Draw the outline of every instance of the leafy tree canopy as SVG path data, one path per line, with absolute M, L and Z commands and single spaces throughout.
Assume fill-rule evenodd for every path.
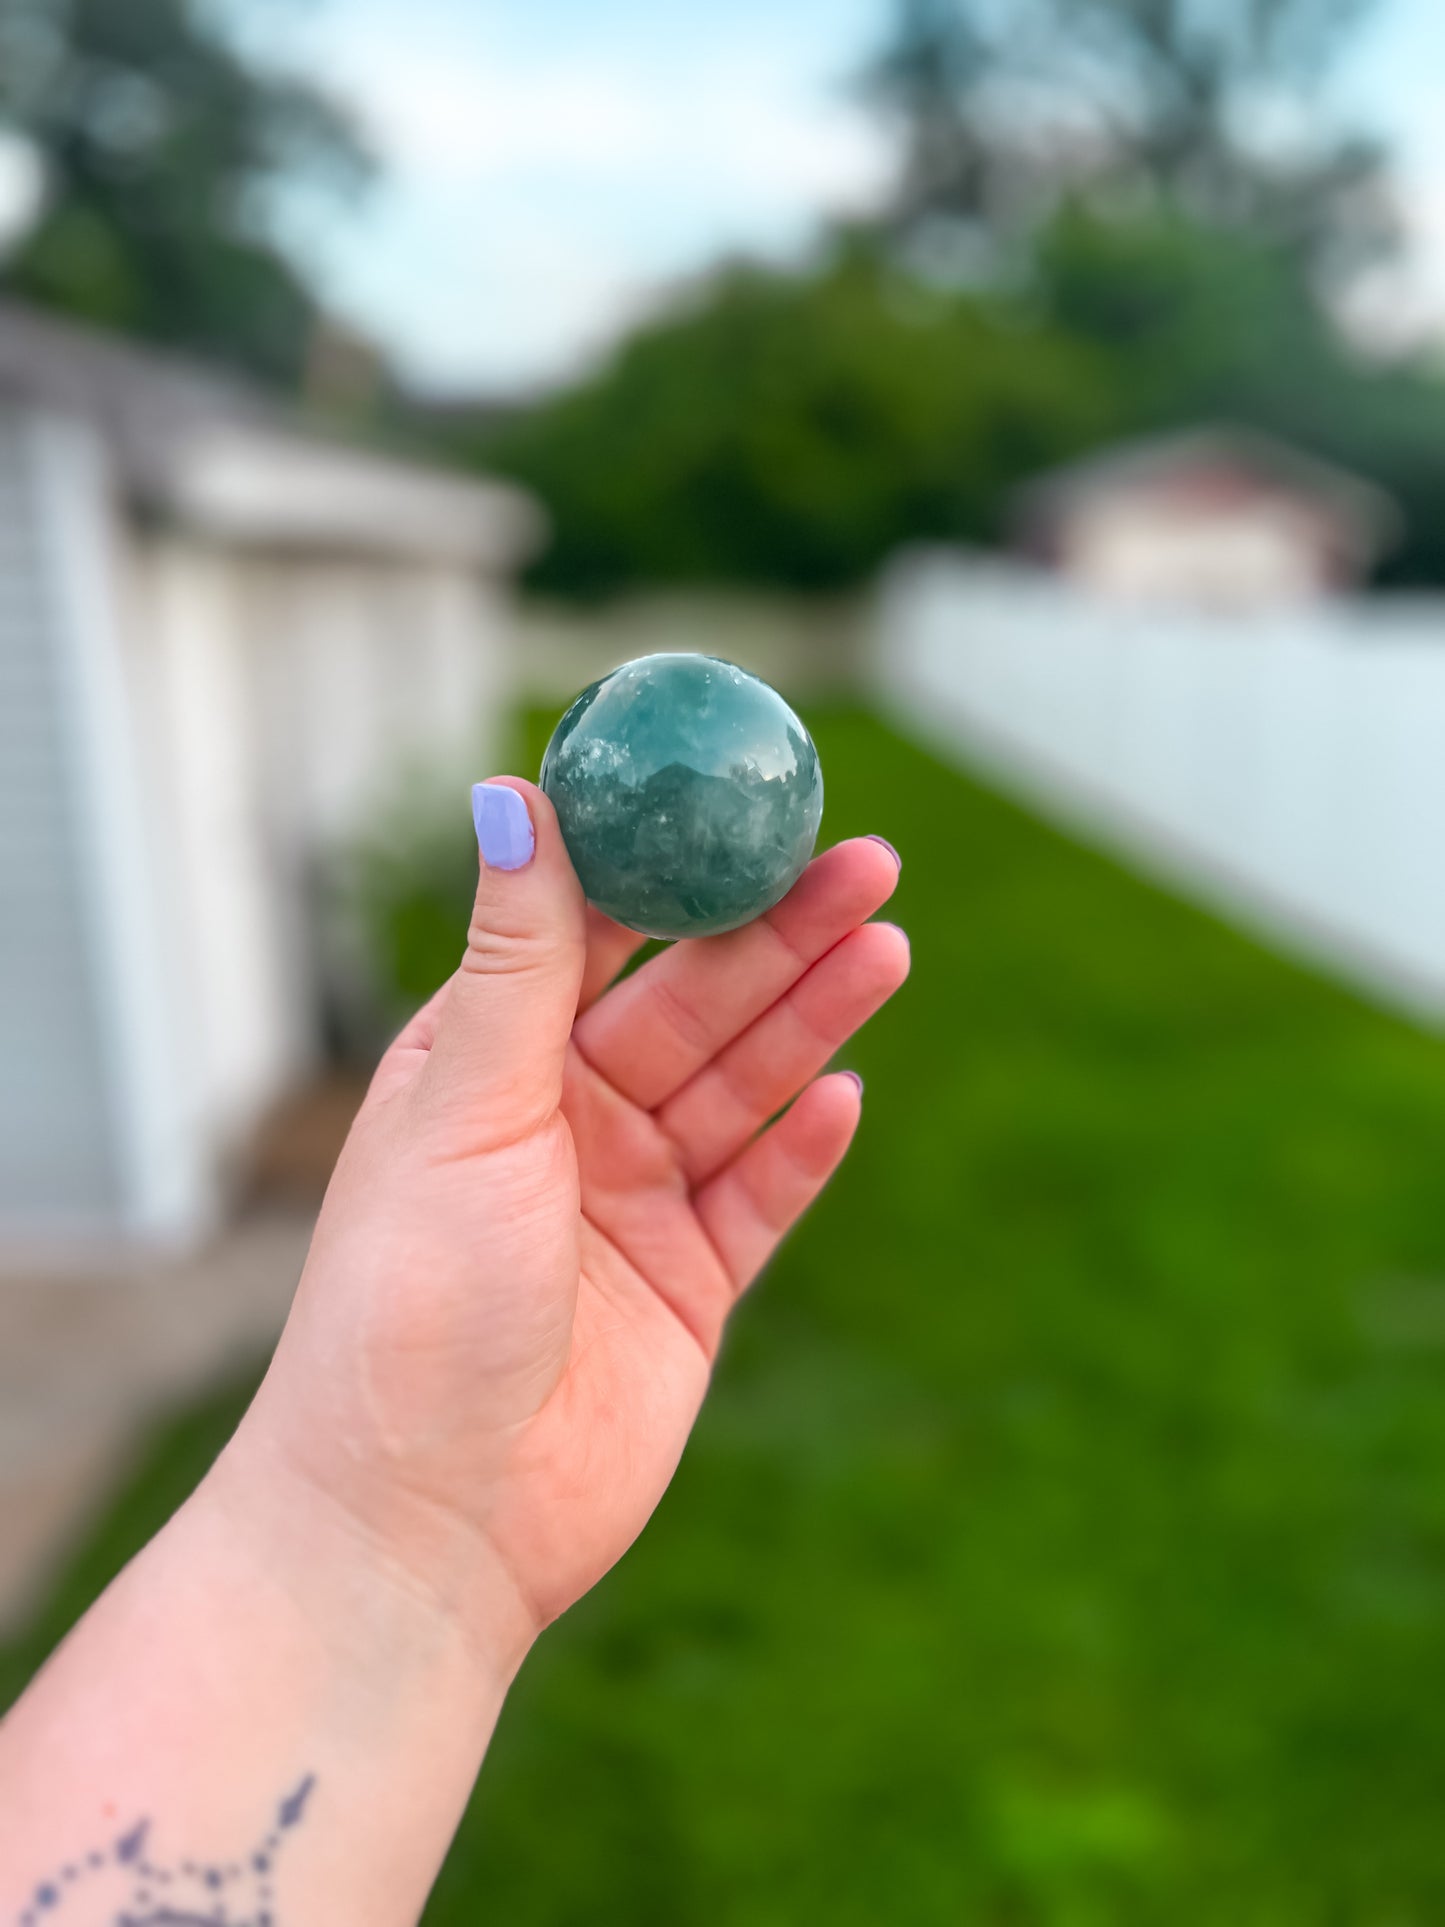
M 1320 88 L 1372 0 L 897 0 L 892 36 L 863 79 L 866 90 L 901 131 L 905 162 L 892 224 L 908 233 L 956 223 L 998 241 L 1031 230 L 1065 196 L 1086 193 L 1115 208 L 1164 201 L 1211 225 L 1233 226 L 1297 249 L 1317 267 L 1339 274 L 1387 243 L 1392 231 L 1382 151 L 1376 142 L 1330 116 Z
M 1388 579 L 1445 582 L 1445 384 L 1428 362 L 1366 360 L 1343 338 L 1299 259 L 1264 237 L 1230 228 L 1208 227 L 1165 209 L 1148 219 L 1123 222 L 1070 204 L 1038 238 L 1031 269 L 1034 297 L 1063 335 L 1088 346 L 1112 367 L 1120 413 L 1139 433 L 1220 420 L 1257 427 L 1372 477 L 1393 493 L 1403 510 L 1406 538 L 1385 566 Z
M 354 130 L 336 105 L 309 86 L 259 70 L 234 47 L 198 0 L 0 0 L 0 119 L 36 143 L 47 168 L 49 191 L 41 219 L 4 267 L 3 286 L 44 304 L 157 341 L 200 350 L 288 384 L 300 380 L 316 321 L 317 307 L 303 277 L 270 237 L 267 218 L 276 188 L 301 178 L 346 187 L 363 179 L 368 163 Z
M 552 510 L 556 539 L 535 570 L 538 585 L 567 595 L 601 595 L 639 582 L 750 581 L 823 591 L 863 581 L 902 543 L 930 539 L 991 543 L 1006 535 L 1016 485 L 1084 449 L 1117 438 L 1220 419 L 1256 426 L 1373 475 L 1401 498 L 1412 533 L 1392 567 L 1403 578 L 1445 579 L 1440 447 L 1445 445 L 1445 387 L 1415 368 L 1365 365 L 1341 339 L 1297 259 L 1268 241 L 1232 228 L 1208 227 L 1166 206 L 1128 222 L 1067 202 L 1035 237 L 1026 276 L 988 290 L 938 286 L 902 269 L 888 247 L 855 239 L 812 272 L 735 267 L 627 341 L 599 373 L 501 427 L 477 432 L 466 452 L 525 481 Z
M 1322 110 L 1319 89 L 1371 0 L 897 0 L 893 35 L 866 77 L 867 90 L 900 131 L 898 196 L 870 234 L 840 238 L 822 267 L 790 274 L 734 268 L 628 342 L 602 371 L 481 445 L 546 499 L 558 533 L 538 576 L 551 589 L 589 594 L 644 580 L 741 579 L 824 589 L 864 579 L 898 544 L 922 538 L 992 541 L 1006 528 L 1014 485 L 1093 442 L 1218 419 L 1264 428 L 1377 477 L 1402 500 L 1412 536 L 1391 566 L 1404 579 L 1445 579 L 1444 385 L 1418 365 L 1372 366 L 1342 340 L 1327 297 L 1390 239 L 1388 175 L 1381 149 Z
M 635 580 L 753 579 L 820 591 L 858 580 L 900 543 L 936 536 L 981 540 L 996 536 L 1007 486 L 1106 435 L 1117 413 L 1104 358 L 1029 315 L 930 291 L 890 270 L 873 250 L 858 246 L 814 274 L 738 266 L 725 272 L 686 308 L 638 332 L 598 376 L 527 415 L 484 446 L 484 456 L 534 487 L 552 510 L 557 538 L 537 569 L 542 586 L 579 595 L 607 592 Z

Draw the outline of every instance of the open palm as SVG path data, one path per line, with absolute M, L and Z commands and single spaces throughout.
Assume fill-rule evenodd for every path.
M 666 1487 L 696 1417 L 729 1309 L 842 1159 L 857 1123 L 861 1090 L 852 1076 L 817 1073 L 908 974 L 908 942 L 894 925 L 867 923 L 895 887 L 898 862 L 885 844 L 866 838 L 828 850 L 770 915 L 731 935 L 675 944 L 608 989 L 641 940 L 585 909 L 546 798 L 515 782 L 527 800 L 537 832 L 536 859 L 518 875 L 484 870 L 464 964 L 388 1052 L 338 1168 L 270 1390 L 285 1410 L 291 1455 L 376 1531 L 415 1535 L 417 1519 L 463 1521 L 485 1538 L 538 1623 L 561 1612 L 626 1550 Z

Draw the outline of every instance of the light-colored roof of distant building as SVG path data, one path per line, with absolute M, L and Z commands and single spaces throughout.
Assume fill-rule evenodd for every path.
M 1401 512 L 1389 494 L 1375 483 L 1267 434 L 1222 422 L 1184 431 L 1116 443 L 1099 453 L 1047 473 L 1022 490 L 1017 500 L 1021 526 L 1034 537 L 1065 521 L 1078 505 L 1102 495 L 1167 491 L 1199 475 L 1228 471 L 1253 478 L 1264 490 L 1305 501 L 1329 516 L 1361 561 L 1374 560 L 1398 539 L 1402 526 Z
M 540 511 L 522 491 L 367 447 L 313 426 L 243 379 L 6 301 L 0 301 L 0 393 L 86 422 L 101 437 L 125 496 L 141 510 L 239 543 L 462 560 L 495 569 L 515 564 L 536 548 L 543 526 Z

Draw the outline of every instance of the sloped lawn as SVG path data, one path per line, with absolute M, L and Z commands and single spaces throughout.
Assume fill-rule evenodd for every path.
M 651 1531 L 620 1570 L 544 1641 L 509 1706 L 477 1799 L 426 1918 L 431 1927 L 619 1922 L 631 1927 L 1131 1927 L 1412 1927 L 1445 1919 L 1445 1045 L 1378 1014 L 1045 829 L 854 712 L 821 718 L 830 836 L 878 828 L 905 853 L 897 913 L 915 939 L 915 980 L 849 1057 L 867 1078 L 864 1128 L 845 1176 L 737 1321 L 693 1447 Z M 0 1655 L 0 1685 L 11 1692 L 88 1596 L 196 1477 L 240 1405 L 221 1399 L 170 1427 L 26 1639 Z

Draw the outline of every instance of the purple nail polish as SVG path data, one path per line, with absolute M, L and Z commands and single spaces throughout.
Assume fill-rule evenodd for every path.
M 863 1077 L 856 1071 L 850 1069 L 842 1073 L 853 1081 L 861 1098 L 865 1089 Z
M 514 872 L 525 867 L 535 854 L 535 837 L 525 798 L 507 785 L 483 782 L 472 786 L 473 818 L 481 854 L 488 868 Z
M 877 834 L 869 834 L 866 839 L 881 845 L 891 855 L 901 872 L 902 861 L 898 851 L 886 838 Z

